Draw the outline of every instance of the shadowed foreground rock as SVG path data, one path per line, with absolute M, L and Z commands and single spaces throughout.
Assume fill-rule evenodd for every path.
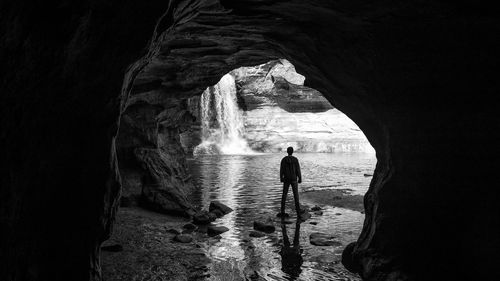
M 244 65 L 256 65 L 280 58 L 288 59 L 306 79 L 305 85 L 321 92 L 332 105 L 348 115 L 362 130 L 376 150 L 378 162 L 364 202 L 366 216 L 362 232 L 352 251 L 353 268 L 366 280 L 409 278 L 413 280 L 470 280 L 495 279 L 500 238 L 494 230 L 500 227 L 498 208 L 499 132 L 497 94 L 499 90 L 499 10 L 487 2 L 415 1 L 386 1 L 375 4 L 369 1 L 254 1 L 250 0 L 232 1 L 44 1 L 21 0 L 0 3 L 0 167 L 0 252 L 0 280 L 100 280 L 100 244 L 110 236 L 121 193 L 132 198 L 151 186 L 150 194 L 172 193 L 176 196 L 162 198 L 159 205 L 184 206 L 182 194 L 191 188 L 179 135 L 194 121 L 187 101 L 218 81 L 228 71 Z M 141 158 L 145 151 L 157 156 Z M 146 196 L 150 202 L 156 202 L 153 196 Z M 161 170 L 162 180 L 154 174 Z

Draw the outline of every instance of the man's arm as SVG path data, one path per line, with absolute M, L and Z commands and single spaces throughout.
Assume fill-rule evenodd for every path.
M 297 167 L 296 171 L 298 179 L 298 183 L 301 183 L 302 182 L 302 178 L 301 174 L 300 165 L 298 159 L 297 160 Z
M 280 165 L 280 182 L 283 182 L 284 180 L 284 166 L 283 168 L 284 164 L 283 166 L 284 159 L 282 159 Z

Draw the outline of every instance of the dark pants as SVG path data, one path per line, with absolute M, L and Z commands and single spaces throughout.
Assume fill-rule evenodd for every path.
M 283 191 L 281 203 L 281 213 L 285 213 L 285 204 L 290 184 L 292 187 L 292 188 L 295 204 L 295 208 L 297 213 L 301 212 L 300 211 L 299 199 L 298 190 L 298 183 L 296 182 L 284 182 L 283 185 Z

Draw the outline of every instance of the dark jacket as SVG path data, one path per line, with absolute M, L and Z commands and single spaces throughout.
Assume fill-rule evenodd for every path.
M 299 162 L 297 158 L 293 156 L 287 156 L 282 159 L 280 169 L 280 178 L 281 182 L 297 182 L 297 178 L 300 183 L 302 181 L 301 172 Z

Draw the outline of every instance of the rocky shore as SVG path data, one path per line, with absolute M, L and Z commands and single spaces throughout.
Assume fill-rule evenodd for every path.
M 329 190 L 313 190 L 300 193 L 300 198 L 302 202 L 311 205 L 329 205 L 335 207 L 343 208 L 358 211 L 364 213 L 363 199 L 363 195 L 352 195 L 350 189 L 333 189 Z

